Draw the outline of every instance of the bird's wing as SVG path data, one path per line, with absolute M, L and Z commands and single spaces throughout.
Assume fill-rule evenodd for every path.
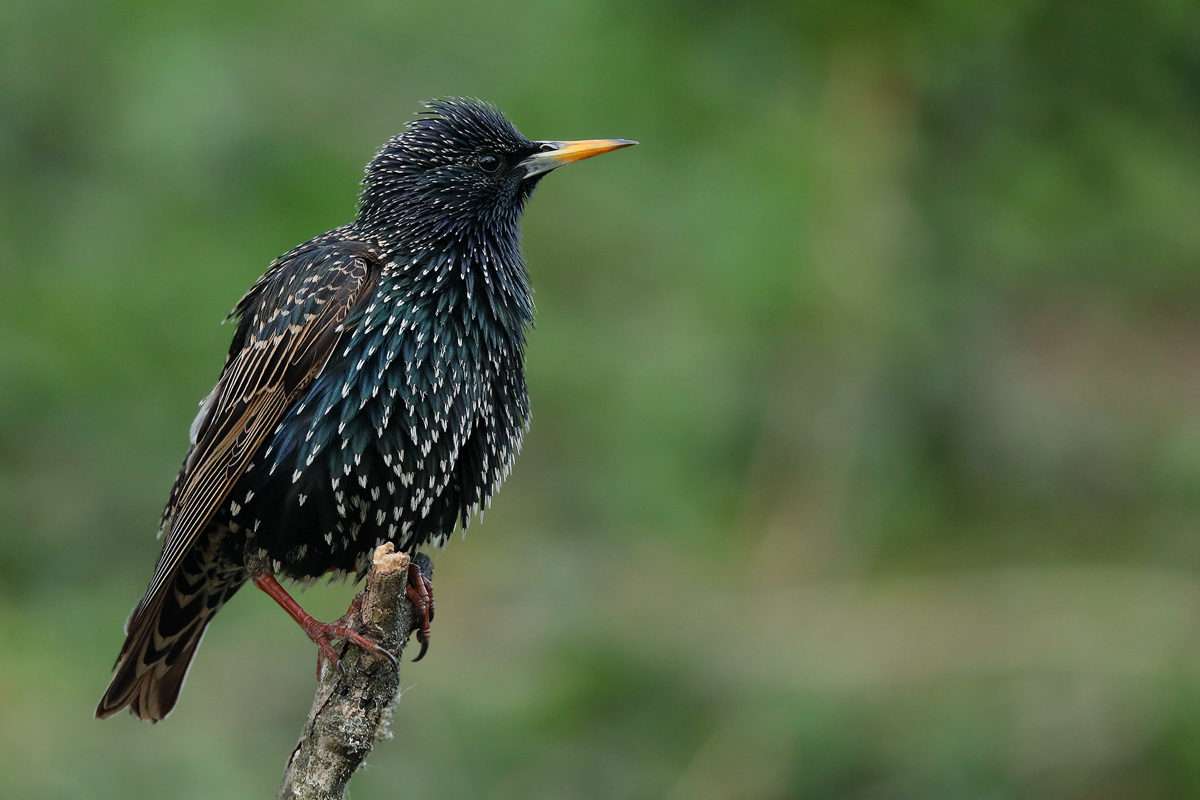
M 354 241 L 331 241 L 319 239 L 280 258 L 249 292 L 235 311 L 241 318 L 223 373 L 193 428 L 194 444 L 177 481 L 165 517 L 166 541 L 147 591 L 125 626 L 132 639 L 141 622 L 161 598 L 179 564 L 249 464 L 255 453 L 326 363 L 343 331 L 342 324 L 354 308 L 372 293 L 380 272 L 379 257 L 369 245 Z

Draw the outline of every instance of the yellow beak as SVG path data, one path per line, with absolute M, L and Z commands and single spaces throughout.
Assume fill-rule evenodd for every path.
M 621 139 L 596 139 L 572 141 L 539 141 L 540 151 L 517 164 L 526 168 L 526 178 L 549 171 L 561 166 L 618 149 L 638 144 L 634 141 Z

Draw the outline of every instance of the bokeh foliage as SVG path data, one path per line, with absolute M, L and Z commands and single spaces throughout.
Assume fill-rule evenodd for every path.
M 350 789 L 355 797 L 524 798 L 1176 798 L 1200 795 L 1200 5 L 1181 0 L 680 2 L 112 2 L 6 0 L 0 7 L 0 794 L 7 798 L 270 797 L 310 700 L 314 649 L 269 600 L 248 589 L 216 618 L 174 716 L 160 725 L 90 719 L 120 642 L 120 623 L 146 584 L 158 547 L 152 536 L 197 402 L 214 382 L 231 330 L 216 324 L 276 253 L 351 218 L 361 166 L 427 97 L 465 93 L 495 102 L 532 138 L 630 137 L 642 146 L 565 170 L 544 181 L 526 216 L 525 241 L 540 314 L 527 356 L 535 420 L 516 470 L 484 521 L 436 557 L 439 612 L 430 657 L 406 668 L 394 739 L 380 745 Z M 327 619 L 342 612 L 351 588 L 311 589 L 304 604 Z

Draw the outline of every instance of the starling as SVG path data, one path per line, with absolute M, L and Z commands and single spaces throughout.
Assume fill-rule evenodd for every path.
M 433 101 L 367 165 L 356 221 L 310 240 L 277 259 L 230 313 L 238 324 L 222 373 L 191 426 L 190 446 L 163 515 L 160 533 L 166 539 L 148 588 L 126 622 L 126 638 L 96 717 L 109 717 L 127 706 L 136 717 L 157 722 L 170 712 L 211 617 L 249 580 L 281 604 L 318 646 L 320 658 L 338 662 L 330 640 L 347 640 L 394 662 L 392 655 L 351 629 L 345 619 L 325 624 L 310 617 L 278 582 L 276 575 L 305 585 L 327 575 L 364 574 L 374 547 L 390 540 L 400 552 L 443 542 L 458 524 L 464 526 L 499 487 L 512 465 L 530 416 L 523 367 L 525 336 L 534 315 L 531 292 L 520 248 L 520 213 L 541 177 L 560 166 L 636 143 L 628 140 L 533 141 L 523 136 L 497 109 L 475 100 L 454 98 Z M 423 656 L 433 606 L 428 579 L 413 568 L 408 593 L 419 608 Z

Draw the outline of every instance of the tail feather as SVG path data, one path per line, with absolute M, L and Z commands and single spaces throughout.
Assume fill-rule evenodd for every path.
M 204 565 L 187 557 L 173 580 L 157 596 L 144 598 L 134 610 L 126 624 L 127 637 L 115 666 L 115 674 L 96 710 L 96 718 L 106 718 L 127 707 L 134 716 L 155 722 L 166 717 L 175 704 L 197 649 L 212 617 L 246 580 L 240 576 L 222 579 Z
M 190 637 L 179 641 L 181 647 L 173 648 L 167 656 L 156 661 L 150 661 L 143 649 L 138 658 L 131 658 L 119 664 L 118 670 L 96 710 L 96 718 L 107 718 L 127 707 L 135 717 L 155 722 L 165 718 L 174 707 L 195 653 L 202 639 L 207 621 L 198 627 L 198 632 L 189 631 Z

